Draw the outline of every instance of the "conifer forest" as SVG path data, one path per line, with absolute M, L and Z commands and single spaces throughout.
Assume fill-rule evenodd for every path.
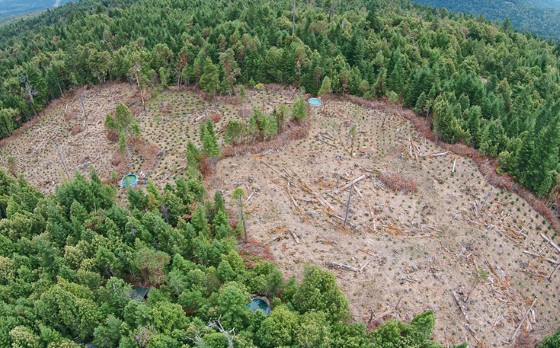
M 468 15 L 478 2 L 461 2 L 449 10 L 421 5 L 408 0 L 83 0 L 59 3 L 42 12 L 0 22 L 0 347 L 244 348 L 303 347 L 427 348 L 432 347 L 560 347 L 560 48 L 557 24 L 543 3 L 491 1 L 479 7 L 497 16 Z M 0 1 L 0 14 L 11 9 Z M 443 7 L 442 1 L 419 1 Z

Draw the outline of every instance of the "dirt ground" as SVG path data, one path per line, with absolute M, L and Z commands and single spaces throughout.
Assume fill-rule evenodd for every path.
M 135 90 L 126 84 L 104 84 L 92 90 L 81 90 L 69 97 L 61 99 L 53 103 L 42 112 L 39 118 L 30 122 L 34 125 L 26 127 L 16 135 L 2 141 L 0 161 L 0 166 L 6 166 L 7 157 L 11 156 L 16 159 L 18 173 L 22 173 L 27 180 L 40 188 L 43 192 L 53 192 L 56 186 L 77 171 L 87 175 L 93 167 L 102 177 L 109 178 L 114 170 L 111 160 L 117 145 L 109 142 L 105 135 L 104 121 L 107 114 L 115 111 L 117 103 L 122 102 L 126 103 L 131 102 L 135 94 Z
M 518 347 L 529 346 L 532 339 L 540 339 L 560 327 L 560 271 L 555 272 L 560 255 L 544 238 L 555 238 L 555 233 L 541 216 L 515 194 L 498 190 L 487 183 L 471 160 L 448 153 L 419 135 L 408 121 L 399 115 L 363 108 L 344 100 L 327 100 L 323 106 L 311 109 L 309 137 L 262 153 L 220 159 L 215 174 L 205 180 L 209 191 L 222 190 L 228 198 L 235 187 L 243 187 L 246 193 L 245 210 L 249 237 L 269 247 L 282 271 L 288 276 L 301 277 L 304 264 L 310 262 L 332 270 L 348 298 L 354 319 L 374 326 L 392 317 L 409 321 L 423 310 L 434 310 L 436 317 L 435 339 L 450 345 L 465 341 L 475 347 L 511 347 L 514 332 Z M 192 91 L 166 91 L 152 98 L 144 112 L 137 106 L 138 95 L 131 85 L 113 83 L 81 91 L 50 106 L 35 124 L 2 146 L 0 165 L 4 165 L 8 155 L 16 157 L 19 169 L 29 181 L 49 193 L 65 176 L 60 156 L 68 169 L 86 172 L 93 166 L 109 182 L 125 171 L 143 171 L 160 186 L 185 169 L 184 150 L 188 139 L 198 142 L 199 121 L 214 116 L 219 134 L 229 119 L 243 117 L 243 110 L 259 107 L 268 111 L 280 103 L 292 103 L 297 93 L 293 90 L 249 91 L 248 99 L 216 98 L 210 104 Z M 134 107 L 146 142 L 161 150 L 156 165 L 148 164 L 143 153 L 129 153 L 127 168 L 117 167 L 111 161 L 118 146 L 108 141 L 103 130 L 103 119 L 120 100 Z M 416 193 L 394 192 L 383 179 L 396 173 L 417 186 Z M 72 136 L 72 127 L 85 121 L 88 127 Z M 350 196 L 347 224 L 343 227 L 352 181 L 357 179 Z M 68 120 L 68 110 L 75 110 L 75 116 Z M 353 143 L 350 129 L 356 129 Z

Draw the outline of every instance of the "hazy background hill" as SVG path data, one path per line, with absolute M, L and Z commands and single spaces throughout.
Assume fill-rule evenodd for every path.
M 0 0 L 0 21 L 4 20 L 9 17 L 19 16 L 42 10 L 59 6 L 74 0 L 36 0 L 32 1 L 10 0 Z
M 528 1 L 530 2 L 536 6 L 538 7 L 545 8 L 551 8 L 560 9 L 560 0 L 531 0 L 533 1 Z
M 514 28 L 523 31 L 527 31 L 544 38 L 552 38 L 556 39 L 560 38 L 560 0 L 512 0 L 508 1 L 504 0 L 412 0 L 417 3 L 430 6 L 446 8 L 452 11 L 457 12 L 479 15 L 483 15 L 488 19 L 494 21 L 502 21 L 509 18 Z

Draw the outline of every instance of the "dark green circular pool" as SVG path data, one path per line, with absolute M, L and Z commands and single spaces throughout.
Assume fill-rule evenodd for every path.
M 258 311 L 256 310 L 260 310 L 266 315 L 268 315 L 271 311 L 271 309 L 269 305 L 265 300 L 258 298 L 253 298 L 253 300 L 246 306 L 254 312 Z
M 123 177 L 121 183 L 122 187 L 129 187 L 137 184 L 138 180 L 138 178 L 135 174 L 129 173 Z

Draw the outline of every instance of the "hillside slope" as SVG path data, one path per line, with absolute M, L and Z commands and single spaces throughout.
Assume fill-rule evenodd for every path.
M 44 10 L 51 8 L 55 8 L 64 4 L 75 0 L 42 0 L 30 1 L 8 0 L 0 0 L 0 21 L 5 20 L 10 17 L 26 15 L 37 11 Z
M 503 338 L 512 336 L 526 307 L 538 296 L 535 312 L 538 319 L 522 337 L 531 341 L 539 340 L 560 326 L 560 305 L 554 294 L 560 283 L 560 273 L 555 272 L 556 251 L 540 235 L 554 236 L 554 232 L 541 215 L 516 194 L 493 187 L 470 159 L 448 152 L 442 146 L 424 138 L 402 114 L 407 111 L 381 103 L 376 106 L 361 105 L 344 98 L 324 99 L 325 106 L 310 110 L 309 136 L 293 141 L 274 140 L 256 144 L 258 154 L 242 153 L 243 146 L 227 146 L 225 133 L 230 121 L 243 122 L 243 110 L 258 110 L 267 114 L 292 104 L 298 95 L 298 90 L 267 86 L 263 91 L 248 89 L 246 98 L 217 97 L 210 102 L 203 100 L 203 94 L 185 88 L 167 90 L 150 99 L 146 112 L 136 112 L 142 138 L 160 149 L 155 168 L 148 152 L 130 150 L 129 167 L 117 160 L 118 143 L 109 141 L 103 129 L 104 116 L 119 100 L 138 110 L 138 90 L 128 83 L 107 83 L 58 100 L 48 107 L 38 121 L 20 134 L 11 137 L 2 149 L 5 156 L 18 157 L 17 170 L 44 192 L 51 192 L 66 180 L 65 168 L 87 175 L 93 167 L 104 182 L 116 183 L 126 172 L 145 173 L 156 187 L 166 188 L 173 178 L 185 175 L 187 142 L 192 139 L 198 147 L 201 125 L 206 118 L 213 118 L 224 157 L 217 162 L 213 174 L 205 177 L 205 187 L 211 192 L 222 192 L 229 211 L 238 211 L 237 202 L 230 198 L 234 190 L 240 187 L 245 191 L 244 211 L 249 239 L 256 242 L 255 249 L 266 248 L 284 274 L 301 278 L 302 267 L 308 262 L 336 273 L 338 283 L 348 300 L 353 320 L 373 328 L 389 319 L 410 320 L 420 312 L 431 310 L 435 315 L 434 338 L 448 346 L 462 342 L 501 346 Z M 404 192 L 389 180 L 393 175 L 410 182 L 411 191 Z M 464 318 L 455 301 L 454 292 L 462 299 L 471 298 Z M 347 227 L 342 222 L 349 193 L 351 200 Z M 125 205 L 127 190 L 119 188 L 117 201 Z M 364 269 L 359 272 L 337 268 L 333 263 Z M 350 194 L 346 184 L 361 177 Z M 73 128 L 86 123 L 83 132 L 74 133 Z M 353 142 L 348 136 L 352 127 L 356 129 Z M 152 190 L 140 184 L 140 189 Z
M 454 12 L 476 15 L 482 15 L 488 20 L 501 22 L 509 18 L 513 27 L 524 32 L 530 32 L 540 37 L 557 39 L 560 38 L 560 3 L 553 1 L 542 1 L 520 0 L 513 1 L 501 0 L 413 0 L 414 2 L 425 5 L 449 9 Z

